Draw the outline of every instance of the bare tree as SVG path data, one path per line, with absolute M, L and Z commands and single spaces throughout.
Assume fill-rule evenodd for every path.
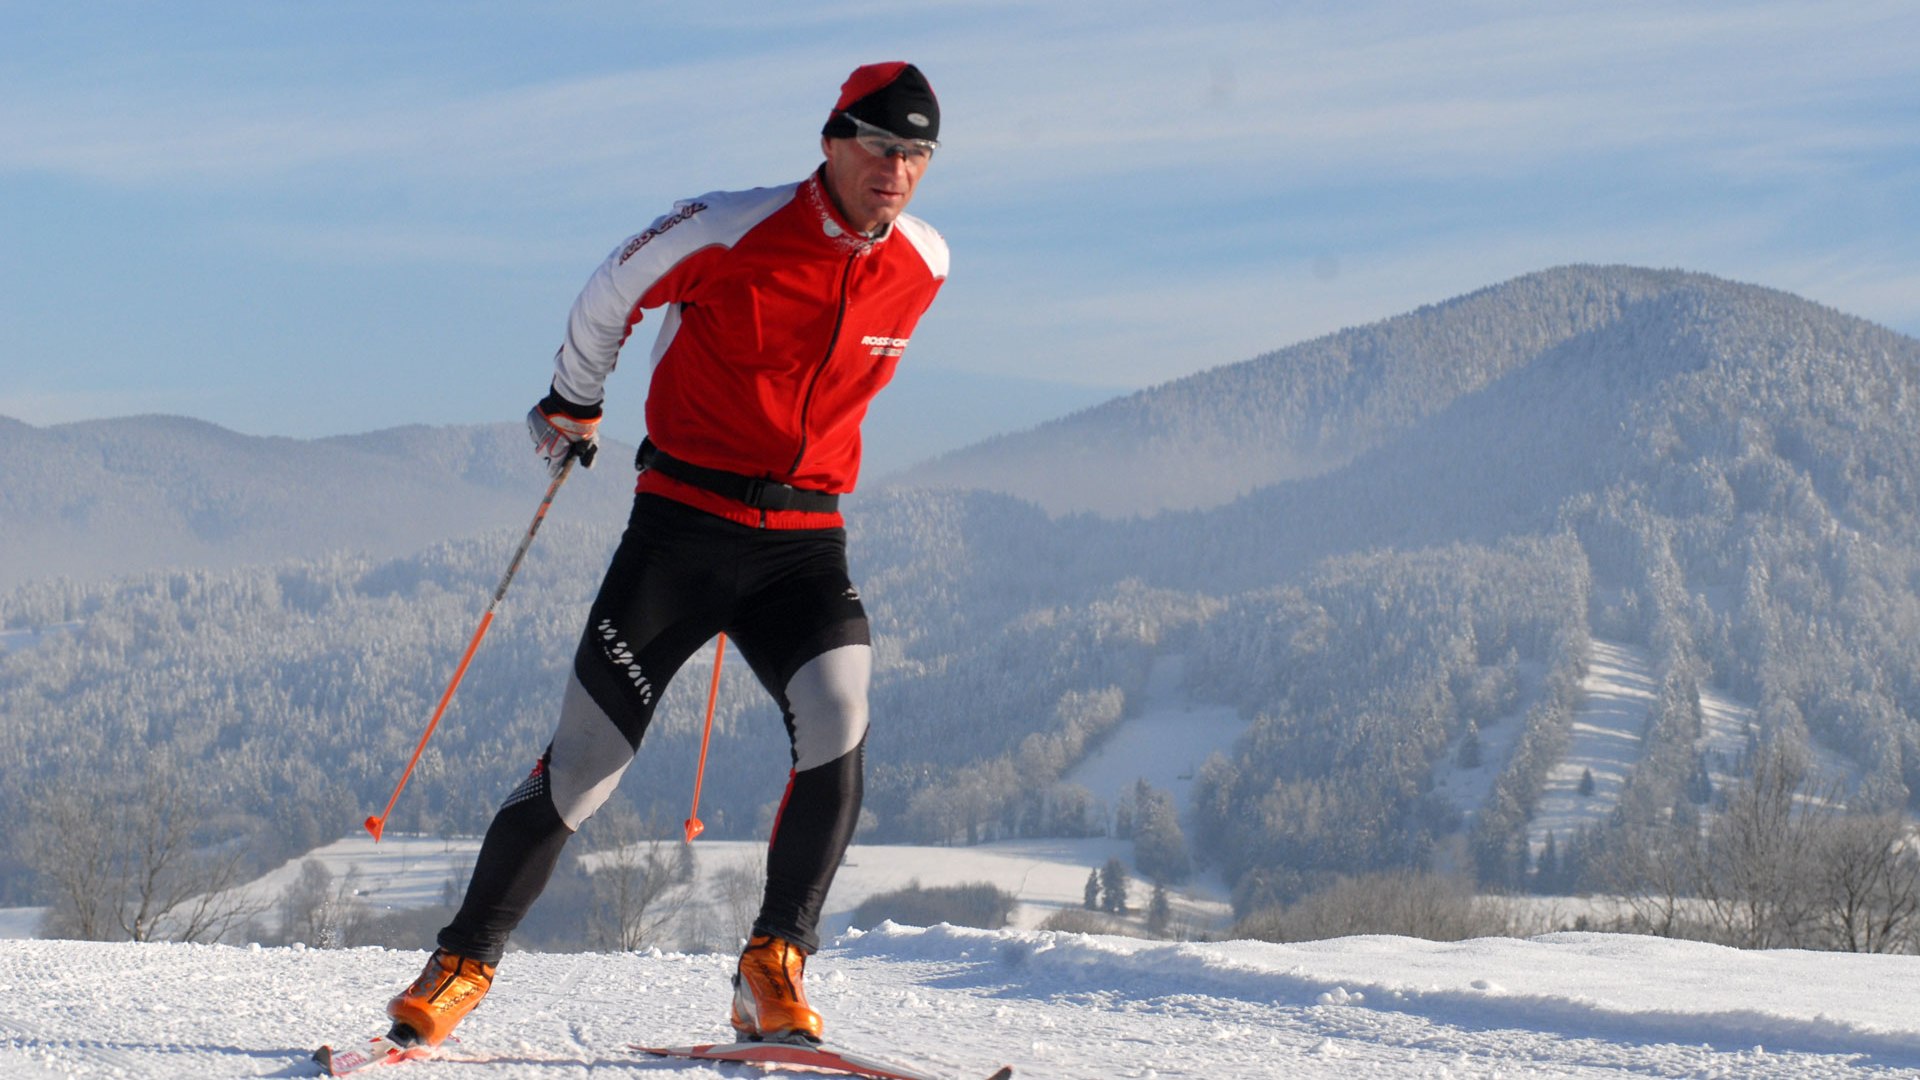
M 746 940 L 759 913 L 765 893 L 766 866 L 764 856 L 754 854 L 740 857 L 718 870 L 715 876 L 724 922 L 724 931 L 730 934 L 729 945 Z
M 1920 941 L 1920 860 L 1899 814 L 1849 815 L 1840 812 L 1837 785 L 1811 780 L 1799 756 L 1773 750 L 1756 753 L 1751 775 L 1729 791 L 1726 806 L 1702 835 L 1694 817 L 1676 812 L 1664 826 L 1642 826 L 1619 833 L 1608 845 L 1599 872 L 1605 886 L 1626 898 L 1632 915 L 1626 928 L 1668 936 L 1699 937 L 1742 948 L 1823 948 L 1865 952 L 1906 951 Z
M 1904 951 L 1912 946 L 1920 907 L 1920 858 L 1909 845 L 1906 826 L 1898 813 L 1836 817 L 1824 827 L 1816 860 L 1821 897 L 1821 922 L 1831 938 L 1831 946 L 1845 951 L 1878 953 Z
M 102 799 L 66 787 L 40 797 L 39 812 L 28 828 L 27 845 L 29 861 L 55 892 L 41 931 L 45 936 L 83 940 L 111 940 L 118 935 L 117 909 L 121 900 L 114 846 L 110 843 L 112 829 L 100 816 L 106 809 Z
M 1391 934 L 1444 941 L 1513 934 L 1520 923 L 1508 904 L 1497 898 L 1475 896 L 1471 881 L 1417 871 L 1400 870 L 1374 873 L 1352 878 L 1341 878 L 1287 906 L 1266 909 L 1249 915 L 1234 928 L 1234 934 L 1264 940 L 1288 942 L 1316 940 L 1360 934 Z
M 267 908 L 265 903 L 239 890 L 247 874 L 249 852 L 238 829 L 220 830 L 208 824 L 201 788 L 164 755 L 155 754 L 145 765 L 137 782 L 109 786 L 60 788 L 45 797 L 43 814 L 35 823 L 28 843 L 35 867 L 52 885 L 56 896 L 47 931 L 90 939 L 218 941 Z
M 1686 829 L 1637 826 L 1620 831 L 1601 851 L 1593 873 L 1606 890 L 1627 899 L 1630 929 L 1664 937 L 1690 937 L 1688 912 L 1704 862 L 1700 834 Z
M 657 942 L 669 924 L 679 915 L 691 896 L 692 885 L 678 874 L 677 846 L 680 842 L 646 838 L 654 834 L 633 811 L 612 808 L 596 817 L 598 846 L 592 855 L 590 933 L 596 947 L 632 951 Z
M 338 880 L 319 860 L 309 858 L 302 863 L 299 878 L 281 894 L 281 940 L 301 943 L 318 948 L 341 948 L 365 943 L 362 939 L 371 916 L 366 904 L 358 896 L 358 871 L 356 867 Z
M 1806 944 L 1819 912 L 1818 853 L 1823 821 L 1833 803 L 1832 792 L 1813 791 L 1803 766 L 1787 754 L 1775 751 L 1758 757 L 1751 776 L 1734 789 L 1724 812 L 1715 820 L 1708 834 L 1705 864 L 1699 880 L 1700 893 L 1717 938 L 1724 943 L 1747 948 L 1793 947 Z

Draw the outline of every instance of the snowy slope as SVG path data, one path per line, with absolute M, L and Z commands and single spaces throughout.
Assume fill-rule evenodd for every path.
M 1184 688 L 1186 656 L 1157 656 L 1150 671 L 1140 713 L 1121 722 L 1087 757 L 1068 771 L 1063 780 L 1086 788 L 1113 808 L 1129 797 L 1138 781 L 1145 778 L 1152 787 L 1169 793 L 1185 815 L 1190 812 L 1194 776 L 1212 753 L 1230 754 L 1235 740 L 1247 729 L 1247 723 L 1232 706 L 1202 704 L 1191 700 Z
M 30 938 L 35 936 L 46 909 L 39 907 L 0 908 L 0 940 Z
M 1130 860 L 1132 843 L 1104 838 L 1006 841 L 961 848 L 900 845 L 853 845 L 836 879 L 823 914 L 823 929 L 834 934 L 849 928 L 852 912 L 871 896 L 917 884 L 932 887 L 990 882 L 1019 899 L 1010 921 L 1015 928 L 1035 928 L 1060 909 L 1081 906 L 1087 874 L 1113 857 Z M 244 887 L 263 901 L 272 902 L 297 880 L 303 861 L 316 859 L 338 880 L 351 875 L 357 895 L 377 911 L 418 909 L 443 902 L 449 881 L 463 889 L 479 846 L 478 838 L 434 838 L 390 835 L 378 844 L 362 834 L 337 841 L 282 866 Z M 707 918 L 690 909 L 664 935 L 668 941 L 683 942 L 701 930 L 725 925 L 717 910 L 721 893 L 714 876 L 739 863 L 764 861 L 765 846 L 760 842 L 699 840 L 694 846 L 696 872 L 690 892 L 697 901 L 716 908 Z M 1216 884 L 1204 882 L 1185 887 L 1174 899 L 1176 921 L 1212 934 L 1233 921 L 1224 892 Z M 1143 911 L 1150 895 L 1147 883 L 1132 881 L 1132 906 Z M 0 909 L 0 936 L 32 936 L 30 923 L 22 933 L 8 935 L 7 909 Z M 733 942 L 708 942 L 729 949 Z
M 1529 832 L 1530 847 L 1537 855 L 1549 834 L 1556 834 L 1562 844 L 1581 827 L 1602 825 L 1616 806 L 1627 781 L 1645 751 L 1643 731 L 1656 704 L 1659 688 L 1652 657 L 1644 647 L 1594 638 L 1586 674 L 1580 683 L 1581 703 L 1572 723 L 1566 753 L 1548 774 Z M 1709 685 L 1700 689 L 1702 733 L 1696 745 L 1706 755 L 1715 791 L 1725 791 L 1742 780 L 1740 760 L 1755 718 L 1754 708 Z M 1864 770 L 1833 750 L 1816 744 L 1812 749 L 1815 783 L 1834 783 L 1844 795 L 1859 784 Z M 1582 775 L 1590 770 L 1595 780 L 1592 795 L 1579 793 Z
M 955 1078 L 984 1076 L 995 1064 L 1013 1063 L 1024 1080 L 1110 1080 L 1114 1078 L 1561 1077 L 1669 1076 L 1791 1078 L 1920 1076 L 1920 958 L 1784 952 L 1755 954 L 1662 939 L 1575 934 L 1443 944 L 1395 938 L 1361 938 L 1288 946 L 1258 943 L 1176 944 L 1036 932 L 887 928 L 835 941 L 813 961 L 809 990 L 839 1041 L 878 1053 L 920 1060 Z M 57 942 L 0 942 L 0 1074 L 10 1078 L 85 1076 L 180 1078 L 313 1075 L 305 1057 L 315 1043 L 372 1029 L 384 998 L 416 972 L 419 954 L 372 949 L 339 951 Z M 405 1066 L 398 1075 L 495 1080 L 599 1075 L 723 1079 L 757 1074 L 730 1067 L 645 1061 L 624 1049 L 633 1040 L 711 1039 L 723 1035 L 727 957 L 652 953 L 511 956 L 491 997 L 463 1028 L 458 1060 Z
M 74 620 L 44 626 L 9 629 L 0 629 L 0 655 L 12 651 L 25 651 L 36 647 L 43 642 L 53 637 L 79 633 L 85 623 Z
M 1616 806 L 1624 786 L 1643 753 L 1642 731 L 1653 704 L 1656 686 L 1645 648 L 1594 638 L 1564 754 L 1548 773 L 1528 833 L 1531 849 L 1537 854 L 1551 832 L 1564 844 L 1581 826 L 1601 824 Z M 1528 696 L 1507 716 L 1478 730 L 1481 752 L 1478 766 L 1460 762 L 1457 743 L 1434 765 L 1434 789 L 1469 814 L 1483 807 L 1517 746 L 1525 726 L 1524 714 L 1534 701 Z M 1443 853 L 1442 866 L 1459 870 L 1464 864 L 1464 852 Z M 1581 776 L 1590 769 L 1595 779 L 1592 795 L 1580 795 Z M 1735 707 L 1721 702 L 1730 717 Z M 1738 719 L 1729 720 L 1738 732 Z
M 1581 704 L 1572 722 L 1566 755 L 1548 773 L 1529 832 L 1530 845 L 1537 854 L 1551 832 L 1563 843 L 1580 827 L 1601 824 L 1617 804 L 1627 780 L 1643 753 L 1643 730 L 1657 693 L 1651 659 L 1643 648 L 1595 639 L 1592 644 L 1587 673 L 1580 683 Z M 1593 793 L 1584 796 L 1579 791 L 1582 775 L 1589 770 L 1594 778 Z

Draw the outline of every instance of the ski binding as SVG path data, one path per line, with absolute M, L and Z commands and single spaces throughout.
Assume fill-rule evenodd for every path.
M 312 1059 L 320 1064 L 326 1076 L 342 1076 L 375 1066 L 398 1064 L 406 1061 L 421 1060 L 434 1056 L 436 1048 L 422 1043 L 403 1044 L 384 1035 L 366 1040 L 363 1044 L 336 1049 L 329 1045 L 322 1045 L 312 1054 Z

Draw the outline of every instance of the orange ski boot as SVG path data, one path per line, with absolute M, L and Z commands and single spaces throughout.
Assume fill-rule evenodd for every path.
M 386 1012 L 396 1023 L 389 1037 L 400 1044 L 423 1043 L 437 1047 L 487 994 L 497 966 L 461 956 L 444 949 L 435 949 L 421 975 L 405 990 L 389 1001 Z
M 734 981 L 735 990 L 730 1021 L 744 1041 L 821 1042 L 823 1026 L 822 1017 L 807 1004 L 802 985 L 807 954 L 800 947 L 777 937 L 762 935 L 752 937 L 740 958 Z

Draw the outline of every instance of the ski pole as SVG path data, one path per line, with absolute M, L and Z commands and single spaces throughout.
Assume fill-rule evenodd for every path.
M 476 651 L 490 626 L 496 611 L 544 519 L 558 491 L 570 472 L 576 459 L 570 455 L 552 481 L 454 672 L 383 812 L 367 818 L 364 825 L 378 844 L 381 839 L 385 824 L 461 681 Z
M 690 817 L 684 824 L 685 839 L 689 844 L 704 831 L 704 825 L 700 820 L 697 813 L 712 730 L 723 656 L 726 642 L 725 633 L 717 635 L 713 670 L 706 710 L 705 724 L 696 773 Z

